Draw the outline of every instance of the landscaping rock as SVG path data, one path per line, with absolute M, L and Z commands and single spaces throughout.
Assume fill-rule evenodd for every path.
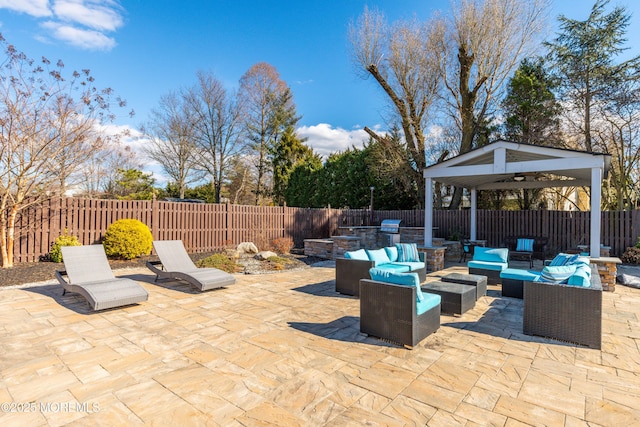
M 264 251 L 260 252 L 256 255 L 253 257 L 259 260 L 267 260 L 268 258 L 277 256 L 277 254 L 271 251 Z
M 260 251 L 258 249 L 257 247 L 254 243 L 250 242 L 242 242 L 237 246 L 236 250 L 241 253 L 256 254 Z

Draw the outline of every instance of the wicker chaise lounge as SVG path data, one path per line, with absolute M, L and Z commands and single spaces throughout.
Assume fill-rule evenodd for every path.
M 93 310 L 101 310 L 144 302 L 148 299 L 148 293 L 141 285 L 132 280 L 125 278 L 116 278 L 109 265 L 103 245 L 88 245 L 86 246 L 65 246 L 61 247 L 65 271 L 55 271 L 56 278 L 64 289 L 63 296 L 67 292 L 76 293 L 85 298 Z
M 151 261 L 146 263 L 147 267 L 156 274 L 156 280 L 161 279 L 169 279 L 185 281 L 201 291 L 224 287 L 235 283 L 236 279 L 233 275 L 215 268 L 197 268 L 186 251 L 181 240 L 165 240 L 163 241 L 153 241 L 153 247 L 161 261 Z

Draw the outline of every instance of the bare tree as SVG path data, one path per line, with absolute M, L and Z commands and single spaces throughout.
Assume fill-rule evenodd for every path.
M 216 203 L 220 202 L 222 186 L 226 176 L 231 160 L 241 151 L 242 124 L 243 114 L 235 96 L 226 90 L 223 84 L 211 74 L 200 71 L 197 75 L 198 81 L 185 95 L 185 104 L 193 120 L 194 139 L 199 152 L 200 166 L 210 174 L 215 194 Z
M 110 112 L 113 100 L 123 107 L 125 102 L 114 98 L 112 89 L 97 89 L 89 70 L 75 71 L 68 77 L 63 76 L 64 64 L 59 60 L 54 66 L 45 57 L 38 63 L 8 44 L 0 34 L 0 42 L 4 47 L 6 58 L 1 65 L 0 82 L 0 188 L 0 250 L 3 267 L 13 267 L 13 256 L 16 218 L 21 211 L 65 190 L 67 177 L 96 151 L 101 149 L 108 137 L 99 137 L 97 124 L 107 122 L 114 119 Z
M 81 196 L 90 198 L 99 197 L 105 197 L 111 195 L 111 190 L 118 175 L 118 169 L 142 169 L 143 166 L 136 153 L 129 145 L 118 143 L 97 151 L 83 164 L 81 169 L 75 172 L 79 183 L 78 187 L 81 191 Z
M 538 37 L 546 25 L 546 13 L 549 4 L 549 0 L 458 0 L 454 5 L 453 12 L 437 39 L 440 71 L 443 77 L 445 90 L 442 98 L 461 132 L 459 154 L 472 150 L 480 127 L 485 124 L 505 88 L 505 82 L 524 57 L 531 55 L 539 44 Z M 450 207 L 458 208 L 462 194 L 461 188 L 455 190 Z
M 193 112 L 185 104 L 184 97 L 172 92 L 161 97 L 158 108 L 151 111 L 151 120 L 142 130 L 148 139 L 144 149 L 147 156 L 161 165 L 163 169 L 179 188 L 179 198 L 183 199 L 188 184 L 201 180 L 205 174 L 197 167 L 199 159 L 195 143 L 195 122 L 191 116 Z
M 263 199 L 270 193 L 269 186 L 271 170 L 271 156 L 279 136 L 288 125 L 293 126 L 298 120 L 296 114 L 291 92 L 285 82 L 281 80 L 279 74 L 275 68 L 266 62 L 254 64 L 241 78 L 239 94 L 245 113 L 245 128 L 250 147 L 254 153 L 256 173 L 255 200 L 256 205 L 261 204 Z
M 437 65 L 440 52 L 435 50 L 434 39 L 437 34 L 442 31 L 440 21 L 434 20 L 422 23 L 415 21 L 400 21 L 389 27 L 382 13 L 365 8 L 364 12 L 356 22 L 350 25 L 349 33 L 354 61 L 363 77 L 372 77 L 388 97 L 392 107 L 393 114 L 399 122 L 405 139 L 404 149 L 409 153 L 405 160 L 413 176 L 409 180 L 414 181 L 423 195 L 424 185 L 421 174 L 425 165 L 425 129 L 429 118 L 429 112 L 438 93 L 440 81 Z M 385 138 L 366 128 L 369 135 L 385 145 Z

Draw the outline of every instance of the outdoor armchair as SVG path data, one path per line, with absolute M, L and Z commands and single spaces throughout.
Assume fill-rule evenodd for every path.
M 61 247 L 65 271 L 55 271 L 56 278 L 64 289 L 63 296 L 67 292 L 76 293 L 85 298 L 93 310 L 107 309 L 142 302 L 148 300 L 148 293 L 141 285 L 131 279 L 115 277 L 109 265 L 103 245 L 88 245 L 86 246 L 65 246 Z
M 224 287 L 235 283 L 236 279 L 233 275 L 215 268 L 197 268 L 189 256 L 181 240 L 165 240 L 163 241 L 154 241 L 153 244 L 154 249 L 160 260 L 147 262 L 146 264 L 149 269 L 156 274 L 156 280 L 161 279 L 169 279 L 185 281 L 201 291 Z

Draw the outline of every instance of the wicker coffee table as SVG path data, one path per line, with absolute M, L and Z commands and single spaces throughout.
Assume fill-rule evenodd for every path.
M 476 296 L 476 287 L 456 283 L 436 281 L 427 283 L 421 286 L 422 291 L 424 292 L 437 294 L 441 296 L 441 310 L 443 313 L 462 314 L 475 306 Z
M 476 286 L 476 300 L 478 300 L 481 296 L 485 296 L 487 293 L 487 277 L 482 275 L 471 274 L 455 273 L 451 273 L 442 277 L 441 280 L 443 282 L 448 282 L 457 283 L 465 285 Z

